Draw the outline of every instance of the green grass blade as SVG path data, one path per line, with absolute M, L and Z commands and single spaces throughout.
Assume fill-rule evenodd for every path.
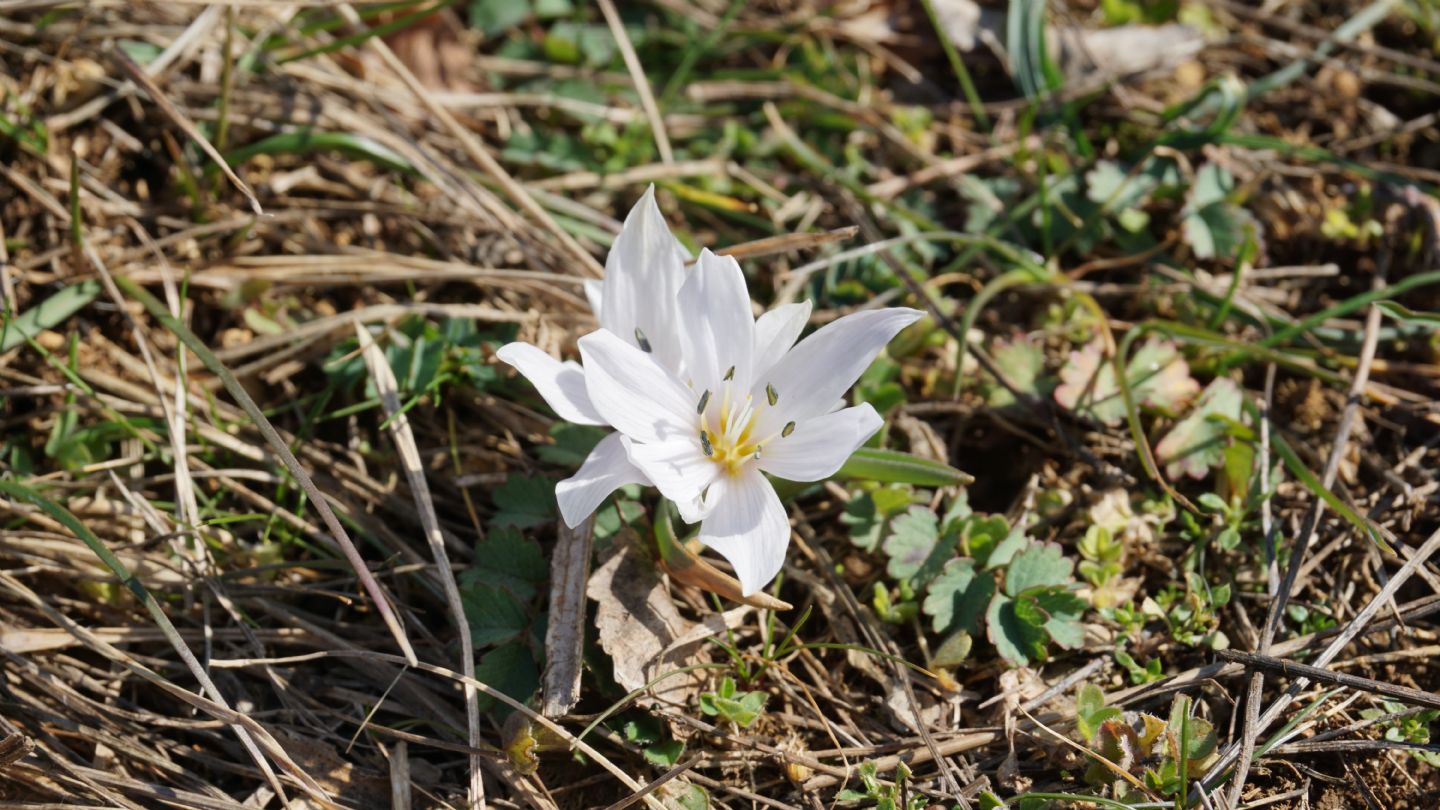
M 100 281 L 88 279 L 65 288 L 0 325 L 0 352 L 6 352 L 32 339 L 42 331 L 56 327 L 95 299 L 101 291 Z

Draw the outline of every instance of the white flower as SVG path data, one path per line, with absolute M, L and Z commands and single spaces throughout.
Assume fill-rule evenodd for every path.
M 685 278 L 689 254 L 671 232 L 655 202 L 653 185 L 631 210 L 607 257 L 603 282 L 586 282 L 585 292 L 603 328 L 638 348 L 649 347 L 657 360 L 678 374 L 681 369 L 680 345 L 676 335 L 674 299 Z M 532 344 L 517 342 L 501 347 L 496 356 L 526 376 L 559 417 L 573 423 L 604 426 L 610 423 L 591 405 L 581 365 L 572 361 L 560 362 Z M 630 483 L 649 484 L 648 479 L 629 460 L 619 434 L 610 434 L 600 441 L 574 476 L 557 484 L 556 495 L 562 518 L 572 528 L 582 523 L 615 489 Z
M 596 447 L 576 474 L 556 485 L 562 519 L 573 528 L 585 519 L 617 488 L 629 483 L 652 484 L 676 504 L 686 522 L 701 522 L 700 540 L 731 561 L 746 596 L 759 590 L 780 571 L 791 534 L 786 513 L 765 473 L 796 481 L 815 481 L 831 476 L 883 424 L 871 405 L 843 408 L 843 395 L 890 340 L 922 313 L 902 308 L 863 311 L 839 319 L 796 344 L 812 310 L 809 303 L 782 305 L 755 319 L 743 275 L 736 260 L 703 250 L 694 270 L 686 271 L 687 252 L 670 232 L 653 198 L 653 186 L 631 211 L 607 258 L 604 282 L 585 286 L 602 328 L 579 339 L 583 365 L 555 360 L 535 346 L 516 342 L 501 348 L 497 355 L 525 375 L 560 417 L 575 423 L 616 427 Z
M 622 434 L 630 459 L 666 497 L 675 502 L 686 522 L 701 522 L 699 540 L 731 561 L 746 596 L 766 585 L 781 568 L 790 535 L 789 522 L 776 492 L 763 473 L 795 481 L 815 481 L 831 476 L 881 426 L 882 420 L 869 404 L 843 409 L 842 397 L 894 335 L 921 316 L 917 310 L 897 308 L 857 312 L 831 323 L 796 345 L 795 341 L 809 317 L 809 303 L 779 307 L 754 320 L 740 265 L 733 259 L 702 251 L 697 268 L 688 276 L 676 299 L 683 369 L 680 375 L 660 360 L 658 344 L 648 353 L 605 328 L 580 338 L 585 383 L 593 408 Z

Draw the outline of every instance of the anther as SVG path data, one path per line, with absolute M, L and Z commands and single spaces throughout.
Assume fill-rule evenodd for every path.
M 778 394 L 772 384 L 767 383 L 766 390 L 767 399 L 770 406 L 775 406 L 778 401 Z
M 711 391 L 707 389 L 702 395 L 697 406 L 697 414 L 703 415 L 705 411 L 711 396 Z
M 708 457 L 714 456 L 714 450 L 707 432 L 702 430 L 700 433 L 700 438 L 704 454 Z
M 793 420 L 785 425 L 781 432 L 781 437 L 787 437 L 795 431 L 796 424 Z
M 640 328 L 636 327 L 634 331 L 634 335 L 639 348 L 646 353 L 650 353 L 652 348 L 647 338 Z
M 732 365 L 725 374 L 723 378 L 724 381 L 728 381 L 733 380 L 734 375 L 736 367 Z

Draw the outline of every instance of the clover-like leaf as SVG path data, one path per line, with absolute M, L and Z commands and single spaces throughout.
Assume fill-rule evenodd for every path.
M 980 620 L 995 589 L 995 583 L 992 574 L 977 571 L 973 559 L 953 559 L 946 564 L 939 576 L 932 581 L 922 607 L 924 613 L 932 617 L 932 626 L 937 634 L 963 630 L 973 635 L 978 634 Z
M 1202 393 L 1193 411 L 1176 425 L 1155 447 L 1156 460 L 1165 466 L 1167 475 L 1174 480 L 1184 474 L 1196 478 L 1203 478 L 1210 468 L 1223 462 L 1225 448 L 1229 445 L 1229 428 L 1225 420 L 1239 420 L 1244 396 L 1240 388 L 1229 378 L 1216 378 Z
M 1074 562 L 1064 556 L 1060 546 L 1053 543 L 1034 543 L 1013 558 L 1006 571 L 1004 593 L 1008 596 L 1014 597 L 1034 588 L 1066 585 L 1072 581 Z

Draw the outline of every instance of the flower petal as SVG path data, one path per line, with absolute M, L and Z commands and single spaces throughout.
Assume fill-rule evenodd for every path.
M 530 343 L 513 342 L 500 348 L 496 353 L 497 357 L 515 368 L 532 383 L 540 395 L 562 420 L 578 424 L 595 425 L 609 424 L 594 407 L 587 390 L 584 371 L 580 365 L 571 361 L 562 363 Z
M 592 451 L 575 475 L 557 483 L 556 494 L 560 512 L 567 526 L 574 528 L 591 515 L 610 494 L 620 487 L 629 484 L 649 484 L 648 480 L 642 471 L 631 463 L 623 441 L 623 434 L 612 432 L 603 438 Z
M 763 446 L 758 466 L 764 471 L 782 478 L 799 482 L 818 481 L 833 475 L 853 453 L 883 425 L 883 420 L 868 402 L 859 406 L 848 408 L 798 422 L 790 436 L 774 438 Z
M 607 330 L 602 329 L 579 338 L 579 346 L 584 363 L 584 377 L 590 400 L 596 410 L 606 421 L 628 436 L 643 442 L 657 442 L 684 436 L 698 441 L 696 401 L 692 393 L 650 355 L 631 345 Z
M 898 332 L 921 317 L 923 313 L 909 308 L 889 308 L 853 313 L 828 324 L 799 343 L 768 371 L 764 377 L 755 379 L 752 392 L 758 402 L 768 384 L 772 384 L 778 396 L 777 406 L 761 411 L 756 427 L 758 436 L 768 436 L 780 431 L 787 422 L 804 420 L 828 412 L 861 375 L 875 357 Z
M 755 322 L 755 351 L 753 362 L 754 375 L 757 379 L 762 376 L 791 349 L 806 325 L 812 310 L 812 303 L 808 300 L 799 303 L 785 304 L 763 313 Z
M 646 475 L 662 494 L 676 504 L 687 523 L 698 522 L 705 514 L 700 498 L 720 473 L 720 467 L 704 454 L 697 438 L 687 436 L 666 441 L 645 443 L 633 441 L 626 442 L 631 462 Z
M 706 501 L 713 501 L 713 510 L 701 525 L 699 540 L 725 557 L 734 568 L 745 596 L 751 595 L 769 583 L 782 567 L 790 537 L 790 526 L 784 509 L 773 487 L 758 470 L 750 467 L 736 476 L 722 476 L 712 485 Z
M 640 346 L 636 331 L 642 334 L 663 366 L 677 372 L 682 354 L 674 314 L 674 298 L 684 280 L 688 253 L 671 232 L 656 202 L 652 185 L 631 210 L 607 257 L 601 297 L 603 304 L 599 312 L 602 326 L 633 345 Z
M 604 294 L 603 289 L 603 282 L 599 280 L 590 279 L 583 282 L 583 287 L 584 293 L 593 313 L 598 320 L 603 320 L 602 307 Z
M 751 312 L 751 304 L 743 273 L 733 257 L 715 255 L 705 248 L 701 253 L 697 264 L 678 293 L 677 302 L 681 343 L 684 354 L 685 370 L 695 391 L 720 391 L 722 380 L 731 367 L 735 368 L 734 382 L 742 393 L 749 388 L 751 361 L 755 344 L 755 322 Z

